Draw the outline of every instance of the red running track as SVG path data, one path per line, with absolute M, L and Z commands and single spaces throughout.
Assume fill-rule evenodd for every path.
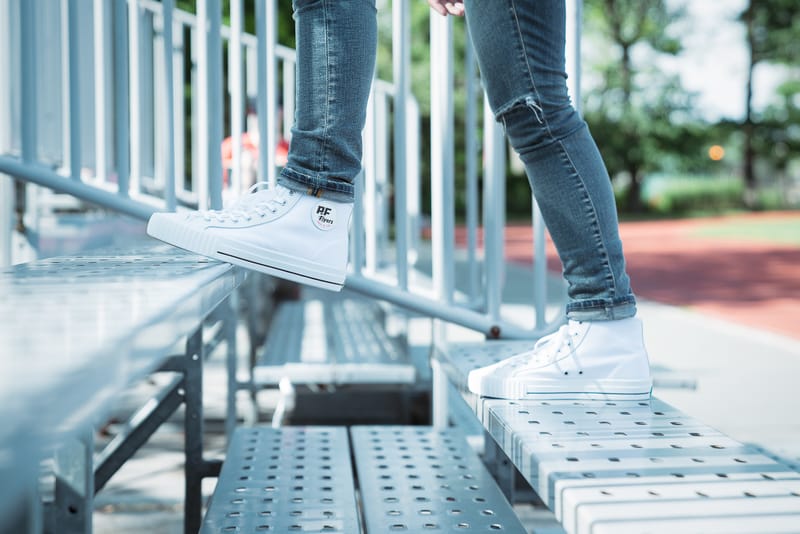
M 780 212 L 710 218 L 622 223 L 620 229 L 629 272 L 635 293 L 643 298 L 667 304 L 689 308 L 696 311 L 800 340 L 800 249 L 797 245 L 772 243 L 761 240 L 734 237 L 714 238 L 698 236 L 698 230 L 713 225 L 738 224 L 778 218 L 800 220 L 800 212 Z M 532 258 L 532 229 L 527 225 L 513 225 L 506 230 L 506 256 L 509 261 L 529 263 Z M 561 265 L 554 248 L 548 238 L 547 251 L 549 269 L 560 273 Z M 457 230 L 457 241 L 464 244 L 464 229 Z

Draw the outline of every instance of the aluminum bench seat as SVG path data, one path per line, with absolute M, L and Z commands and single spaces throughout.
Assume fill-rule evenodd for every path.
M 800 475 L 792 466 L 756 447 L 740 443 L 655 398 L 650 401 L 508 401 L 479 397 L 466 390 L 466 377 L 471 369 L 490 364 L 530 347 L 530 342 L 463 343 L 438 346 L 436 357 L 490 436 L 555 515 L 568 533 L 627 532 L 790 532 L 800 530 Z
M 91 451 L 91 428 L 102 423 L 122 391 L 183 352 L 177 342 L 186 340 L 193 353 L 178 356 L 179 361 L 170 369 L 185 375 L 168 383 L 157 406 L 149 402 L 140 413 L 140 426 L 125 431 L 132 439 L 98 457 L 94 482 L 91 477 L 92 459 L 84 460 L 83 498 L 90 504 L 93 491 L 98 488 L 166 416 L 183 403 L 190 405 L 190 398 L 200 402 L 193 385 L 188 385 L 189 366 L 202 372 L 202 327 L 205 320 L 234 290 L 245 277 L 241 270 L 163 245 L 92 251 L 77 255 L 38 260 L 0 270 L 0 417 L 4 421 L 0 431 L 0 475 L 15 484 L 0 484 L 0 503 L 14 503 L 17 498 L 30 499 L 35 492 L 38 462 L 62 445 L 79 439 Z M 71 515 L 75 521 L 91 524 L 91 506 Z M 78 531 L 79 526 L 61 522 L 64 531 Z M 191 405 L 192 413 L 202 415 L 202 406 Z M 199 500 L 199 482 L 191 487 Z M 4 517 L 0 509 L 0 531 Z M 69 468 L 79 472 L 78 464 Z
M 233 291 L 245 275 L 228 265 L 215 262 L 165 246 L 128 251 L 116 250 L 47 259 L 19 265 L 0 271 L 0 342 L 4 356 L 0 361 L 0 413 L 10 421 L 26 420 L 41 428 L 65 431 L 95 418 L 106 406 L 106 401 L 119 393 L 120 389 L 151 371 L 169 354 L 169 350 Z
M 285 302 L 281 304 L 273 319 L 263 350 L 253 370 L 253 382 L 259 386 L 276 385 L 286 377 L 294 384 L 413 384 L 416 378 L 416 371 L 406 352 L 386 332 L 382 324 L 382 311 L 377 303 L 350 298 L 342 298 L 337 295 L 325 298 Z
M 381 425 L 345 427 L 258 427 L 237 429 L 228 451 L 215 492 L 210 503 L 201 534 L 236 532 L 338 532 L 347 533 L 500 532 L 522 534 L 525 530 L 482 462 L 460 435 L 452 431 L 436 431 L 430 427 Z

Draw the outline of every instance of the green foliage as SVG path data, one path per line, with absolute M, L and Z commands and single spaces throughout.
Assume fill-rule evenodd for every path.
M 750 0 L 738 19 L 750 28 L 753 59 L 754 64 L 764 61 L 797 65 L 800 61 L 800 47 L 796 46 L 800 38 L 800 11 L 796 0 Z
M 773 139 L 784 137 L 777 131 L 782 127 L 790 127 L 791 124 L 780 119 L 779 114 L 789 115 L 793 106 L 790 100 L 784 100 L 785 110 L 767 109 L 767 116 L 759 117 L 753 109 L 753 103 L 755 68 L 758 64 L 765 63 L 792 65 L 796 68 L 800 59 L 797 43 L 800 38 L 800 17 L 795 0 L 750 0 L 738 19 L 744 24 L 749 55 L 745 118 L 742 122 L 742 129 L 744 133 L 743 154 L 743 175 L 751 197 L 760 180 L 757 172 L 759 161 L 764 161 L 780 170 L 788 165 L 790 144 L 784 139 Z M 780 148 L 777 158 L 773 157 L 770 143 L 777 141 Z M 792 157 L 797 158 L 796 151 Z
M 671 33 L 671 24 L 683 15 L 681 11 L 669 9 L 664 0 L 586 0 L 586 33 L 609 52 L 592 66 L 602 83 L 586 98 L 585 115 L 612 176 L 623 175 L 628 177 L 630 188 L 624 208 L 634 212 L 641 209 L 639 190 L 645 173 L 661 169 L 665 159 L 674 154 L 696 154 L 702 129 L 692 115 L 693 96 L 683 89 L 677 77 L 665 75 L 653 65 L 661 54 L 675 55 L 683 49 L 680 40 Z M 699 165 L 700 157 L 671 157 L 670 164 L 679 168 Z
M 622 48 L 629 48 L 641 43 L 646 43 L 654 50 L 662 53 L 675 54 L 680 53 L 682 46 L 679 39 L 669 33 L 667 29 L 672 22 L 684 14 L 682 9 L 669 10 L 664 0 L 587 0 L 585 4 L 589 17 L 601 23 L 604 27 L 604 31 Z
M 718 222 L 700 225 L 691 234 L 699 237 L 719 239 L 753 240 L 765 243 L 771 243 L 783 245 L 792 245 L 800 247 L 800 219 L 790 217 L 773 217 L 762 219 L 745 218 L 741 219 L 732 219 L 721 224 Z
M 294 48 L 295 44 L 294 31 L 294 26 L 292 18 L 292 0 L 277 0 L 278 15 L 277 20 L 278 42 L 283 45 Z M 256 34 L 256 2 L 261 0 L 242 0 L 243 18 L 243 25 L 245 33 Z M 177 9 L 191 13 L 196 13 L 196 0 L 176 0 L 175 5 Z M 230 25 L 230 0 L 221 0 L 221 7 L 222 21 L 223 25 Z
M 791 162 L 800 157 L 800 80 L 792 80 L 785 83 L 779 88 L 777 101 L 767 107 L 761 115 L 757 127 L 754 131 L 753 143 L 756 153 L 778 173 L 786 172 Z
M 717 213 L 741 208 L 744 187 L 741 180 L 727 176 L 722 177 L 706 175 L 654 175 L 648 177 L 646 183 L 643 194 L 648 205 L 653 212 L 663 214 L 682 214 Z
M 679 54 L 682 50 L 681 36 L 674 31 L 674 23 L 685 14 L 668 0 L 584 0 L 584 42 L 592 44 L 583 67 L 587 78 L 599 81 L 584 97 L 584 113 L 612 176 L 633 185 L 620 193 L 623 210 L 651 209 L 661 213 L 665 210 L 721 209 L 741 203 L 732 179 L 699 179 L 695 176 L 734 176 L 742 160 L 740 152 L 747 135 L 739 122 L 725 121 L 711 126 L 695 116 L 693 95 L 685 90 L 677 77 L 666 75 L 657 68 L 659 57 Z M 790 175 L 800 152 L 800 78 L 796 76 L 800 53 L 800 11 L 796 8 L 797 0 L 752 0 L 739 19 L 752 25 L 754 61 L 794 65 L 794 78 L 788 79 L 771 105 L 753 117 L 752 143 L 761 173 L 760 185 Z M 425 2 L 409 2 L 411 33 L 411 87 L 421 109 L 420 139 L 423 186 L 423 206 L 428 206 L 430 171 L 430 69 L 429 8 Z M 460 211 L 464 206 L 465 130 L 464 115 L 466 78 L 463 60 L 467 43 L 464 19 L 453 19 L 455 88 L 454 93 L 456 148 L 456 201 Z M 376 72 L 381 79 L 392 81 L 392 0 L 384 0 L 378 12 L 379 44 Z M 529 216 L 530 189 L 524 176 L 509 175 L 507 190 L 509 219 Z M 291 47 L 295 45 L 291 0 L 278 0 L 278 43 Z M 640 205 L 640 187 L 648 188 L 649 177 L 660 174 L 680 177 L 655 201 L 647 193 Z M 256 0 L 243 0 L 245 31 L 255 34 Z M 757 203 L 763 206 L 780 205 L 781 195 L 774 188 L 758 196 Z M 710 161 L 707 150 L 711 144 L 721 144 L 727 152 L 723 162 Z M 177 8 L 195 13 L 196 0 L 176 0 Z M 229 24 L 230 0 L 222 0 L 223 24 Z M 719 200 L 710 199 L 709 195 L 720 194 Z M 592 54 L 592 50 L 602 50 L 602 55 Z
M 430 7 L 424 2 L 412 2 L 409 6 L 411 43 L 410 48 L 410 74 L 411 92 L 418 101 L 420 110 L 420 168 L 422 184 L 422 207 L 427 211 L 430 204 L 430 118 L 431 111 L 430 90 L 431 79 L 430 62 L 431 53 L 430 46 Z M 465 172 L 467 152 L 464 148 L 466 127 L 464 111 L 466 104 L 466 80 L 464 59 L 468 42 L 464 18 L 452 17 L 454 88 L 452 95 L 455 113 L 454 122 L 455 146 L 455 199 L 458 212 L 462 214 L 465 204 Z M 392 3 L 388 1 L 378 12 L 378 47 L 376 71 L 378 78 L 392 82 L 393 77 L 392 64 Z

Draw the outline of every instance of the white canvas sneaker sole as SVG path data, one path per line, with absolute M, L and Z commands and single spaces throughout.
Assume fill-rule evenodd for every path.
M 652 382 L 648 380 L 620 380 L 608 379 L 596 380 L 586 379 L 539 381 L 528 380 L 518 381 L 507 379 L 501 384 L 484 383 L 480 386 L 470 387 L 472 391 L 479 391 L 482 397 L 510 400 L 597 400 L 620 401 L 641 401 L 650 399 L 652 391 Z
M 210 231 L 200 231 L 195 227 L 177 221 L 173 213 L 156 213 L 150 219 L 147 229 L 149 235 L 172 245 L 207 257 L 299 283 L 338 292 L 343 286 L 347 270 L 339 270 L 299 257 L 266 248 L 252 246 Z
M 627 400 L 634 401 L 649 400 L 652 390 L 652 381 L 647 353 L 644 344 L 641 322 L 635 317 L 616 321 L 586 322 L 570 321 L 557 332 L 540 340 L 531 350 L 487 366 L 471 370 L 466 383 L 470 391 L 481 396 L 509 400 Z

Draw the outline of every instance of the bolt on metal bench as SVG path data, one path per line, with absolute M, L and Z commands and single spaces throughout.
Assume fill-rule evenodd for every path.
M 466 377 L 471 369 L 490 364 L 530 348 L 529 341 L 448 344 L 438 347 L 436 357 L 486 430 L 487 444 L 512 463 L 569 533 L 678 532 L 797 532 L 800 527 L 800 476 L 795 467 L 755 447 L 739 443 L 655 398 L 649 402 L 561 401 L 507 401 L 477 397 L 466 390 Z M 513 476 L 499 477 L 513 482 Z M 513 494 L 513 488 L 505 488 L 507 494 Z
M 220 465 L 203 459 L 202 363 L 210 347 L 223 339 L 232 344 L 232 313 L 226 299 L 244 278 L 243 271 L 165 246 L 123 250 L 108 250 L 30 262 L 0 271 L 0 347 L 0 417 L 5 421 L 0 431 L 0 476 L 16 483 L 0 485 L 0 531 L 30 532 L 55 525 L 60 532 L 90 532 L 93 495 L 179 405 L 186 405 L 185 432 L 186 478 L 186 532 L 197 532 L 201 517 L 201 479 L 216 474 Z M 103 423 L 114 401 L 124 389 L 159 369 L 180 373 L 158 395 L 134 414 L 126 427 L 93 462 L 93 427 Z M 39 461 L 54 455 L 56 478 L 54 504 L 43 510 L 36 486 Z M 203 339 L 203 327 L 228 319 L 212 340 Z M 184 339 L 186 350 L 174 349 Z

